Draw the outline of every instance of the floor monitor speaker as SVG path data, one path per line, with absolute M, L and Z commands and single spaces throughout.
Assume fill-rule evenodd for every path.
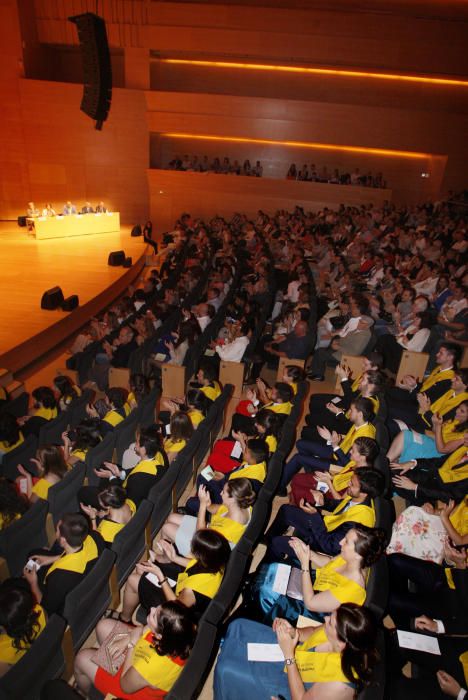
M 111 266 L 120 266 L 124 264 L 126 258 L 125 254 L 126 253 L 122 250 L 118 251 L 115 251 L 110 253 L 108 259 L 108 265 Z
M 79 305 L 79 299 L 78 295 L 74 294 L 65 299 L 64 300 L 62 304 L 62 310 L 65 311 L 71 311 L 78 307 Z
M 62 304 L 64 300 L 63 292 L 60 287 L 57 286 L 44 292 L 41 301 L 41 309 L 50 310 L 54 310 L 59 308 Z

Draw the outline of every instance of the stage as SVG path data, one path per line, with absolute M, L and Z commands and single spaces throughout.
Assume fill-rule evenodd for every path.
M 131 227 L 123 225 L 120 232 L 42 240 L 37 240 L 33 234 L 11 222 L 0 224 L 0 247 L 2 263 L 2 274 L 0 278 L 0 293 L 2 301 L 0 332 L 0 367 L 16 372 L 23 370 L 38 356 L 42 355 L 79 329 L 86 319 L 122 293 L 125 289 L 139 274 L 143 268 L 146 250 L 142 237 L 131 238 L 130 233 Z M 60 286 L 65 297 L 75 294 L 79 295 L 80 307 L 72 312 L 40 310 L 42 292 L 56 285 Z M 121 249 L 134 260 L 132 268 L 108 267 L 107 262 L 109 252 Z

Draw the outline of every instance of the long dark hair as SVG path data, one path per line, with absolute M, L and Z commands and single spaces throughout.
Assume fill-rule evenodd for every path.
M 21 495 L 19 495 L 14 484 L 2 476 L 0 479 L 0 514 L 2 519 L 3 527 L 7 527 L 9 525 L 15 520 L 17 515 L 21 515 L 26 512 L 29 506 L 29 503 L 26 498 Z
M 385 531 L 381 528 L 371 528 L 362 524 L 356 524 L 353 529 L 357 534 L 357 538 L 355 542 L 355 551 L 362 559 L 362 569 L 367 568 L 373 565 L 383 554 L 388 543 L 388 539 Z
M 353 603 L 348 603 L 340 605 L 336 612 L 336 627 L 338 638 L 347 645 L 341 655 L 341 667 L 344 674 L 352 684 L 356 686 L 356 694 L 370 682 L 374 667 L 378 660 L 378 654 L 375 647 L 377 630 L 375 619 L 369 610 Z
M 191 649 L 195 640 L 196 632 L 196 626 L 191 616 L 189 609 L 181 603 L 177 601 L 169 601 L 161 604 L 158 617 L 158 626 L 157 633 L 162 636 L 158 640 L 155 636 L 154 647 L 158 655 L 165 656 L 167 655 L 184 659 L 188 658 Z
M 31 591 L 22 578 L 11 578 L 0 585 L 0 626 L 4 628 L 6 633 L 12 640 L 12 646 L 18 651 L 28 649 L 36 638 L 40 630 L 38 619 L 41 612 L 34 610 L 35 600 Z
M 229 559 L 231 553 L 231 549 L 228 540 L 220 533 L 215 530 L 205 528 L 196 531 L 191 542 L 191 551 L 194 557 L 207 573 L 216 573 L 224 569 Z

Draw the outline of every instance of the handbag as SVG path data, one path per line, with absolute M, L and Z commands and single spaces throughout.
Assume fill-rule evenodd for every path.
M 121 621 L 117 621 L 109 634 L 102 643 L 99 648 L 93 656 L 91 660 L 97 665 L 108 673 L 113 676 L 118 673 L 125 660 L 128 649 L 124 648 L 114 659 L 111 654 L 111 647 L 114 642 L 130 636 L 129 626 Z

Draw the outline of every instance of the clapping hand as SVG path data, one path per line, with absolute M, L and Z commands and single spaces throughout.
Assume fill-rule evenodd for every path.
M 392 477 L 394 485 L 402 489 L 410 491 L 416 491 L 418 485 L 411 481 L 407 476 L 396 475 Z
M 432 618 L 423 615 L 415 618 L 415 626 L 417 630 L 430 631 L 428 632 L 437 633 L 438 629 L 437 624 Z
M 296 555 L 299 560 L 302 569 L 309 569 L 310 555 L 310 547 L 302 541 L 295 537 L 289 538 L 289 543 Z
M 113 476 L 120 477 L 120 468 L 115 464 L 111 462 L 106 461 L 104 464 L 104 468 L 94 470 L 96 474 L 102 478 L 109 478 Z
M 200 485 L 198 491 L 198 497 L 201 505 L 207 508 L 211 505 L 211 498 L 209 493 L 207 489 L 204 485 Z
M 301 499 L 300 502 L 300 508 L 305 512 L 309 514 L 313 514 L 317 512 L 316 508 L 315 508 L 311 505 L 304 500 L 306 499 Z
M 331 441 L 332 434 L 329 429 L 324 426 L 317 426 L 317 431 L 322 438 L 327 441 Z

